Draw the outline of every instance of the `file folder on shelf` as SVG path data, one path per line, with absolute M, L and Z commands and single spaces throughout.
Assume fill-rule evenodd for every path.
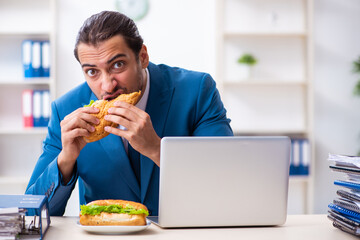
M 24 75 L 26 79 L 32 78 L 45 77 L 50 77 L 51 57 L 50 47 L 50 43 L 48 40 L 44 41 L 36 40 L 24 40 L 22 44 L 22 60 Z
M 41 77 L 41 71 L 42 73 L 41 64 L 41 42 L 39 41 L 33 41 L 32 44 L 32 56 L 31 60 L 32 66 L 32 77 Z
M 41 66 L 42 72 L 41 76 L 44 77 L 49 77 L 50 75 L 50 45 L 49 41 L 43 41 L 41 44 L 41 60 L 42 68 Z
M 42 109 L 42 102 L 41 104 L 42 98 L 42 94 L 41 90 L 34 90 L 33 93 L 33 123 L 34 127 L 42 127 L 42 123 L 41 118 L 42 112 L 41 107 Z
M 32 76 L 32 41 L 30 40 L 24 40 L 22 44 L 22 60 L 24 75 L 25 78 L 31 78 Z
M 43 90 L 41 93 L 41 126 L 46 127 L 48 124 L 50 116 L 50 94 L 49 90 Z
M 290 175 L 309 175 L 310 152 L 309 139 L 292 139 L 291 141 L 292 151 L 290 165 Z
M 29 89 L 28 90 L 24 90 L 22 94 L 22 108 L 23 126 L 26 128 L 35 126 L 33 124 L 33 116 L 32 112 L 33 100 L 33 91 Z

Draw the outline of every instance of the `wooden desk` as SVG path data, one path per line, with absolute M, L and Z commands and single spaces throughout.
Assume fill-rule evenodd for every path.
M 163 239 L 170 240 L 199 239 L 210 240 L 214 239 L 219 240 L 236 239 L 257 240 L 262 239 L 287 240 L 291 239 L 308 240 L 338 240 L 359 239 L 354 236 L 343 232 L 333 227 L 331 222 L 327 219 L 326 215 L 289 215 L 285 224 L 277 227 L 246 227 L 224 228 L 214 228 L 162 229 L 152 223 L 149 228 L 141 232 L 125 235 L 100 235 L 90 234 L 82 230 L 77 224 L 78 218 L 74 217 L 51 217 L 51 225 L 45 236 L 45 240 L 69 240 L 74 239 L 78 240 L 93 239 L 135 239 L 150 240 L 154 239 L 159 240 Z

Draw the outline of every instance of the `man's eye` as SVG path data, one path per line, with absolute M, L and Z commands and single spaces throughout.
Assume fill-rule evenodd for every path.
M 92 69 L 90 69 L 86 71 L 86 74 L 91 77 L 95 75 L 96 74 L 96 70 Z
M 123 62 L 116 62 L 115 64 L 114 62 L 113 68 L 117 69 L 122 67 L 124 65 Z

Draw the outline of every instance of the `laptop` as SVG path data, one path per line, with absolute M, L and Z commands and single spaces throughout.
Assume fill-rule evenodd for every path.
M 256 226 L 267 226 L 280 225 L 286 222 L 288 191 L 290 155 L 291 146 L 289 137 L 279 136 L 271 136 L 261 137 L 254 136 L 250 137 L 164 137 L 161 142 L 159 201 L 159 216 L 148 216 L 149 220 L 163 228 L 194 227 Z

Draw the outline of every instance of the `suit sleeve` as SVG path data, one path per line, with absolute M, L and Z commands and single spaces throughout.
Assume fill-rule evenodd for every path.
M 220 97 L 219 91 L 217 90 L 215 82 L 209 74 L 205 74 L 200 84 L 198 97 L 196 107 L 197 105 L 193 134 L 195 136 L 233 136 L 233 132 L 230 126 L 230 119 L 228 119 L 226 115 L 226 111 Z
M 51 118 L 48 127 L 48 133 L 43 143 L 43 151 L 37 162 L 26 190 L 26 194 L 41 195 L 46 195 L 49 200 L 50 215 L 60 216 L 64 214 L 65 208 L 68 200 L 75 185 L 77 177 L 76 170 L 70 182 L 66 186 L 62 182 L 62 177 L 57 164 L 57 158 L 62 148 L 61 139 L 60 119 L 55 102 L 53 102 L 51 108 Z

